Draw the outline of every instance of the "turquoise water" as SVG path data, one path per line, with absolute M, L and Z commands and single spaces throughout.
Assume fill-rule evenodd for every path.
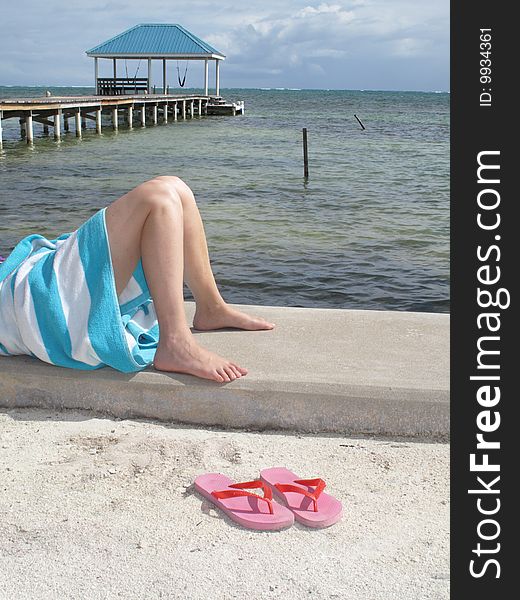
M 92 123 L 79 141 L 72 131 L 57 143 L 35 123 L 36 140 L 32 148 L 20 140 L 17 119 L 4 121 L 4 145 L 0 155 L 0 255 L 7 255 L 19 239 L 35 231 L 51 238 L 75 229 L 88 217 L 142 181 L 161 174 L 176 174 L 194 189 L 206 227 L 213 267 L 224 297 L 231 302 L 266 305 L 449 312 L 449 95 L 441 93 L 237 89 L 221 91 L 226 100 L 245 99 L 246 115 L 234 117 L 205 117 L 130 131 L 122 127 L 117 133 L 105 127 L 101 136 L 95 134 Z M 308 127 L 310 180 L 303 180 L 302 127 Z M 0 88 L 0 96 L 43 96 L 43 88 Z M 90 88 L 49 89 L 56 95 L 92 94 Z M 353 114 L 361 119 L 367 129 L 363 132 Z

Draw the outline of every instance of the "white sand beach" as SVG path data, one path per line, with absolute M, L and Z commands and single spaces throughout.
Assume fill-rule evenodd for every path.
M 14 408 L 0 411 L 0 599 L 158 599 L 219 600 L 315 597 L 346 600 L 441 600 L 449 597 L 449 446 L 445 444 L 275 432 L 226 431 L 145 421 L 98 418 L 86 412 Z M 284 465 L 305 478 L 320 476 L 328 482 L 326 491 L 343 501 L 344 519 L 330 528 L 315 531 L 299 524 L 278 532 L 256 532 L 239 527 L 194 492 L 192 484 L 197 474 L 218 470 L 239 482 L 256 479 L 261 468 Z

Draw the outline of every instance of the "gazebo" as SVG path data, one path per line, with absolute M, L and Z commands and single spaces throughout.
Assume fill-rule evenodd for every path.
M 204 95 L 208 96 L 209 60 L 215 60 L 215 87 L 216 97 L 220 94 L 219 70 L 221 61 L 226 58 L 223 54 L 178 24 L 139 24 L 86 51 L 87 56 L 94 58 L 96 95 L 113 95 L 129 93 L 133 94 L 141 92 L 152 93 L 152 60 L 162 60 L 162 93 L 167 94 L 167 60 L 180 60 L 185 61 L 204 60 Z M 117 77 L 117 59 L 135 59 L 147 61 L 147 78 Z M 113 78 L 99 78 L 99 59 L 108 59 L 113 61 Z

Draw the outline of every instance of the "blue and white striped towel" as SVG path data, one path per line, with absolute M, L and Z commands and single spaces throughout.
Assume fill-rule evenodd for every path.
M 64 234 L 53 241 L 35 233 L 21 240 L 0 267 L 0 356 L 27 354 L 57 366 L 89 370 L 108 366 L 123 372 L 133 372 L 141 370 L 153 362 L 159 338 L 159 329 L 153 303 L 140 260 L 127 286 L 117 297 L 105 218 L 105 207 L 96 213 L 75 232 Z

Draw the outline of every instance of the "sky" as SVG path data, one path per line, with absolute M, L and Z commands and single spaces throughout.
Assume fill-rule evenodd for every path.
M 220 73 L 221 87 L 269 87 L 392 90 L 449 91 L 449 0 L 333 0 L 326 2 L 307 0 L 217 1 L 197 0 L 0 0 L 0 74 L 0 85 L 93 85 L 94 61 L 85 55 L 85 51 L 139 23 L 178 23 L 226 55 Z M 203 78 L 202 63 L 196 62 L 188 67 L 187 87 L 201 87 Z M 168 79 L 176 85 L 178 65 L 182 77 L 185 65 L 171 60 L 168 65 Z M 118 75 L 134 75 L 139 64 L 133 61 L 121 62 Z M 100 76 L 110 76 L 111 63 L 100 60 Z M 153 70 L 159 83 L 161 68 L 157 62 Z M 141 65 L 137 76 L 146 76 L 146 65 Z

